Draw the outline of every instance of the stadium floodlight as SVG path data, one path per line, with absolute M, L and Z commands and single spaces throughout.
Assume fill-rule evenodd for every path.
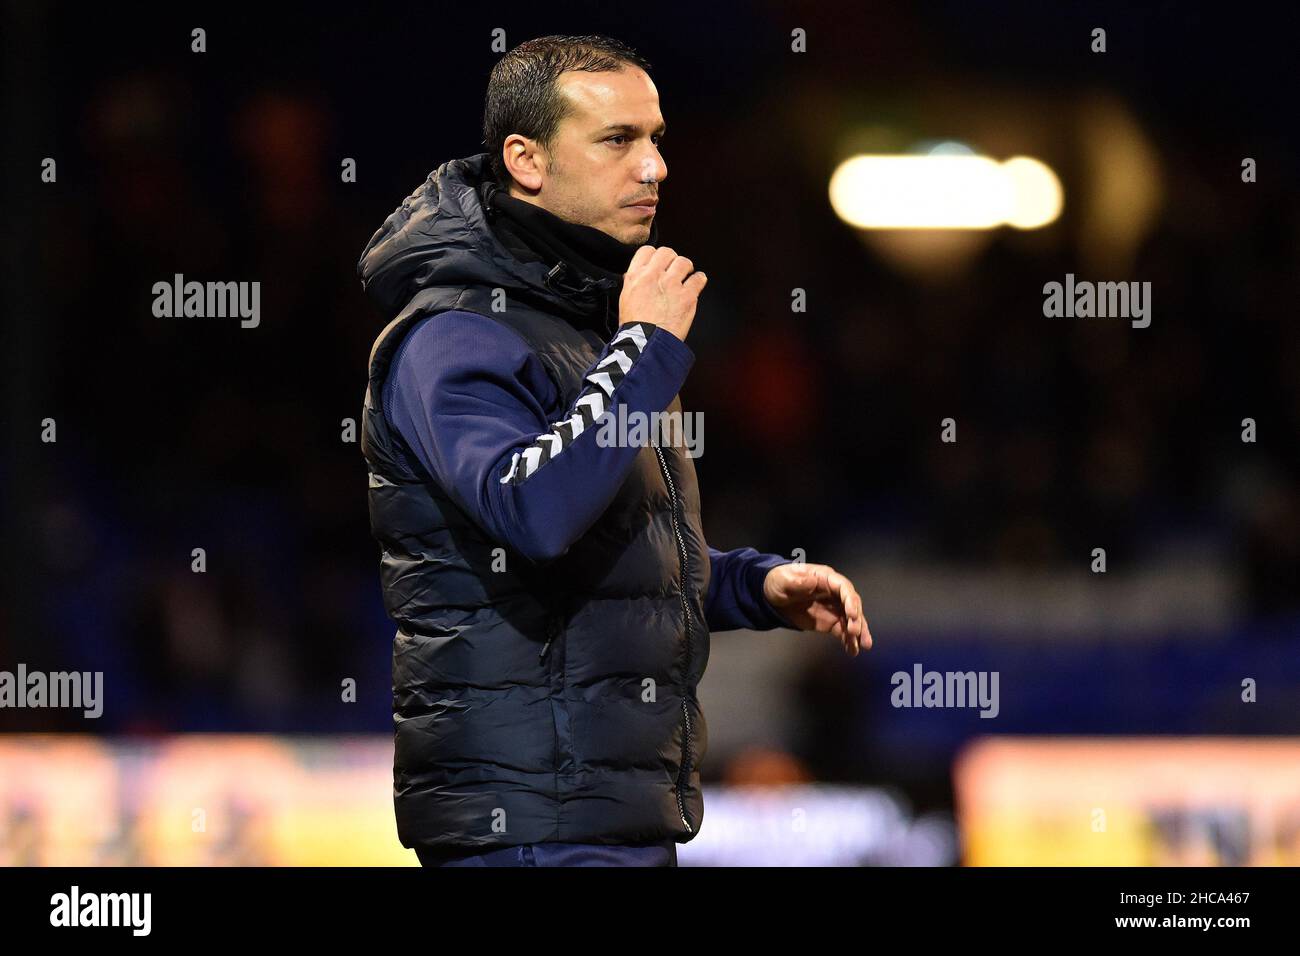
M 857 155 L 841 163 L 830 178 L 829 193 L 833 210 L 845 221 L 861 229 L 941 229 L 986 230 L 1008 225 L 1021 229 L 1039 228 L 1057 219 L 1063 204 L 1063 192 L 1058 178 L 1046 164 L 1029 157 L 1014 157 L 1000 163 L 990 157 L 940 152 L 926 155 Z

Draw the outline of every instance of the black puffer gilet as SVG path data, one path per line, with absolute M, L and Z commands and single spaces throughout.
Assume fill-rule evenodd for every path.
M 692 839 L 704 817 L 698 770 L 707 749 L 707 729 L 695 692 L 710 653 L 703 608 L 710 570 L 693 463 L 680 445 L 645 446 L 618 493 L 593 526 L 560 557 L 539 566 L 488 537 L 416 462 L 382 409 L 383 385 L 397 347 L 418 318 L 449 310 L 471 311 L 503 323 L 522 336 L 554 380 L 561 400 L 547 415 L 557 421 L 581 391 L 583 377 L 602 350 L 616 323 L 617 292 L 566 267 L 519 261 L 501 244 L 490 227 L 490 178 L 486 153 L 443 164 L 393 213 L 370 241 L 358 266 L 365 290 L 391 320 L 372 347 L 362 426 L 362 448 L 369 473 L 369 521 L 381 549 L 381 579 L 386 610 L 397 625 L 392 670 L 395 731 L 394 796 L 399 837 L 404 846 L 481 848 L 543 842 L 618 844 Z

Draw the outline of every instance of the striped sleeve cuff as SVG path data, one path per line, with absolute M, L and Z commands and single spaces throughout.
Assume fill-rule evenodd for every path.
M 517 485 L 533 475 L 542 465 L 564 451 L 580 434 L 595 423 L 607 411 L 615 390 L 644 351 L 648 340 L 658 329 L 657 325 L 635 322 L 623 325 L 610 341 L 601 357 L 584 379 L 585 386 L 573 405 L 569 416 L 551 424 L 550 430 L 543 433 L 526 448 L 513 454 L 510 467 L 500 483 Z

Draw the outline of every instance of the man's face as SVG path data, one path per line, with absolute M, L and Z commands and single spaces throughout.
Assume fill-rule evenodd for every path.
M 658 183 L 667 177 L 667 168 L 658 149 L 665 125 L 659 109 L 657 89 L 642 69 L 629 65 L 617 72 L 568 71 L 556 81 L 561 95 L 571 103 L 571 114 L 562 120 L 549 152 L 540 149 L 537 164 L 510 192 L 517 197 L 538 204 L 566 221 L 592 226 L 627 244 L 646 243 L 656 209 L 634 205 L 658 200 Z

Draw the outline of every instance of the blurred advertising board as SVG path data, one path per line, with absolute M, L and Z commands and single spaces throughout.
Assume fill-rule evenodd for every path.
M 1129 866 L 1300 865 L 1300 738 L 1168 737 L 1151 738 L 987 737 L 975 741 L 960 754 L 953 769 L 957 820 L 965 864 L 979 866 Z
M 0 866 L 327 866 L 418 865 L 414 854 L 397 841 L 392 806 L 392 740 L 386 735 L 351 737 L 294 737 L 194 734 L 143 740 L 36 734 L 0 736 Z M 706 820 L 697 838 L 679 847 L 680 865 L 780 865 L 945 864 L 955 859 L 955 837 L 950 817 L 913 818 L 901 796 L 875 788 L 802 785 L 777 787 L 706 787 Z
M 140 742 L 67 735 L 13 735 L 0 737 L 0 864 L 57 866 L 324 865 L 417 865 L 415 855 L 398 843 L 392 809 L 392 741 L 386 737 L 291 738 L 251 735 L 206 735 L 200 733 Z

